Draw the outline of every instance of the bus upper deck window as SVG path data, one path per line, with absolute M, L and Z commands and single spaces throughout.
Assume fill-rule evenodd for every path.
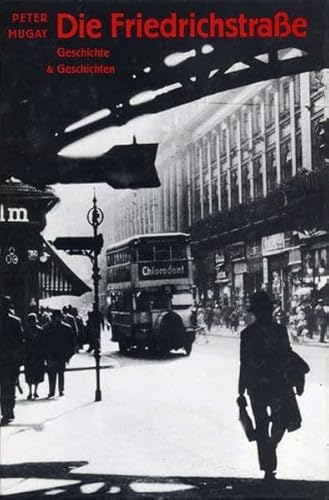
M 172 245 L 172 259 L 186 259 L 186 245 L 177 243 Z
M 139 261 L 153 261 L 154 259 L 153 246 L 154 245 L 147 242 L 144 242 L 140 244 L 138 249 Z
M 158 245 L 155 245 L 155 260 L 160 261 L 170 260 L 170 249 L 169 245 L 160 244 L 156 244 Z

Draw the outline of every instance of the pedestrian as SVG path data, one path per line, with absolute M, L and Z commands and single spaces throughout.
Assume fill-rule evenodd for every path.
M 199 306 L 197 310 L 197 329 L 198 337 L 199 337 L 203 336 L 205 340 L 205 343 L 208 343 L 207 332 L 207 326 L 205 320 L 205 309 L 201 306 Z
M 66 363 L 68 363 L 75 351 L 75 343 L 74 334 L 70 325 L 63 322 L 62 314 L 60 310 L 54 310 L 52 316 L 51 323 L 46 327 L 45 334 L 45 344 L 47 368 L 49 381 L 49 391 L 48 398 L 51 398 L 55 396 L 56 383 L 58 377 L 58 382 L 59 396 L 64 396 L 64 374 Z
M 208 333 L 210 333 L 213 324 L 214 314 L 214 313 L 212 305 L 209 302 L 206 306 L 205 311 L 205 322 L 207 326 Z
M 78 328 L 75 317 L 74 317 L 73 313 L 73 309 L 71 305 L 67 306 L 62 307 L 63 321 L 64 322 L 69 325 L 72 329 L 73 334 L 74 338 L 74 346 L 75 352 L 78 352 Z
M 43 382 L 46 368 L 45 363 L 45 351 L 44 334 L 43 329 L 38 325 L 37 316 L 34 312 L 27 315 L 27 324 L 25 330 L 24 369 L 25 367 L 25 380 L 29 387 L 29 393 L 27 399 L 31 401 L 33 396 L 35 399 L 39 398 L 38 391 L 38 385 Z M 32 390 L 34 385 L 34 391 Z
M 308 332 L 308 336 L 311 340 L 313 338 L 315 327 L 316 321 L 313 307 L 312 306 L 311 302 L 306 300 L 305 303 L 304 308 L 306 319 Z
M 284 309 L 283 311 L 280 300 L 276 300 L 273 305 L 274 305 L 273 312 L 273 318 L 275 322 L 279 324 L 286 325 L 286 321 Z
M 0 384 L 1 424 L 3 426 L 7 425 L 14 420 L 15 394 L 16 383 L 18 378 L 19 370 L 23 354 L 23 331 L 20 318 L 11 313 L 12 302 L 10 297 L 3 295 L 0 299 Z
M 299 341 L 303 342 L 308 335 L 309 333 L 307 327 L 306 315 L 304 309 L 300 307 L 297 314 L 296 330 L 298 339 Z
M 319 299 L 315 308 L 314 312 L 315 314 L 317 327 L 320 334 L 320 342 L 325 344 L 326 340 L 325 340 L 327 329 L 327 315 L 323 306 L 324 299 Z
M 277 447 L 286 430 L 291 431 L 298 429 L 302 423 L 294 392 L 293 385 L 297 388 L 297 394 L 302 394 L 304 387 L 304 383 L 300 377 L 298 381 L 292 382 L 288 375 L 291 362 L 292 354 L 286 327 L 274 322 L 272 318 L 273 304 L 266 292 L 260 291 L 252 296 L 249 309 L 255 315 L 255 322 L 251 324 L 241 332 L 240 357 L 239 392 L 238 404 L 242 407 L 248 404 L 244 394 L 248 393 L 255 422 L 255 438 L 257 443 L 259 464 L 261 470 L 265 472 L 264 479 L 270 481 L 274 481 L 277 465 Z M 298 370 L 294 370 L 295 375 Z
M 75 321 L 77 328 L 78 334 L 77 336 L 78 350 L 83 349 L 84 344 L 86 339 L 85 336 L 85 328 L 83 320 L 81 316 L 80 316 L 77 308 L 72 308 L 72 314 L 75 320 Z
M 51 319 L 51 314 L 48 306 L 45 308 L 41 306 L 40 308 L 39 315 L 39 324 L 41 327 L 42 328 L 50 323 Z
M 104 329 L 104 318 L 100 311 L 96 314 L 95 308 L 95 304 L 93 304 L 93 310 L 88 312 L 88 316 L 86 328 L 87 332 L 87 337 L 89 345 L 87 352 L 90 353 L 100 348 L 100 340 L 101 328 Z
M 215 327 L 219 327 L 221 323 L 221 308 L 218 302 L 215 303 L 214 312 L 214 325 Z
M 239 316 L 238 312 L 236 308 L 234 308 L 229 317 L 231 331 L 234 333 L 238 333 L 239 321 Z

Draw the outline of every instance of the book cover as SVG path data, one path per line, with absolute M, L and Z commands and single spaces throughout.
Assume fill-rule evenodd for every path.
M 328 204 L 329 158 L 329 5 L 327 0 L 208 0 L 78 0 L 1 0 L 1 45 L 0 284 L 1 496 L 32 498 L 45 496 L 143 498 L 272 498 L 325 499 L 329 494 L 328 460 L 329 252 Z

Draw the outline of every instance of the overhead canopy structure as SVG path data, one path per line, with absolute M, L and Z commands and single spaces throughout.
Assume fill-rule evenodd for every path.
M 47 259 L 44 263 L 40 263 L 38 276 L 39 280 L 39 298 L 43 299 L 56 296 L 68 295 L 73 296 L 79 296 L 91 290 L 92 289 L 74 273 L 62 259 L 52 245 L 43 239 L 43 246 Z
M 99 1 L 85 3 L 71 0 L 61 3 L 49 0 L 43 2 L 2 0 L 2 52 L 1 117 L 3 125 L 1 133 L 2 157 L 2 177 L 19 172 L 21 179 L 26 171 L 37 182 L 68 182 L 66 174 L 76 162 L 56 155 L 63 147 L 105 127 L 123 125 L 133 118 L 146 114 L 157 112 L 198 99 L 204 96 L 258 81 L 295 73 L 319 69 L 328 66 L 328 2 L 324 0 L 255 0 L 244 2 L 234 0 L 198 1 L 169 0 L 129 2 L 123 0 Z M 287 32 L 285 37 L 261 37 L 242 22 L 245 31 L 239 31 L 220 28 L 215 37 L 211 36 L 209 20 L 211 13 L 217 18 L 238 20 L 241 14 L 248 18 L 273 20 L 280 9 L 290 20 L 299 17 L 307 20 L 306 36 L 295 36 Z M 152 17 L 158 23 L 173 16 L 177 19 L 187 19 L 186 28 L 179 36 L 170 30 L 170 22 L 158 38 L 147 37 L 143 25 L 139 36 L 136 30 L 126 31 L 126 19 L 145 20 Z M 64 39 L 59 37 L 58 12 L 63 12 L 82 22 L 94 18 L 101 23 L 100 36 L 92 39 L 86 35 L 86 24 L 75 33 L 74 24 L 63 24 L 63 30 L 73 35 Z M 91 65 L 95 62 L 112 67 L 109 74 L 63 74 L 58 66 Z M 112 166 L 108 156 L 88 161 L 88 169 L 81 168 L 81 162 L 73 175 L 76 182 L 91 182 L 85 171 Z M 109 58 L 86 58 L 63 57 L 60 48 L 67 50 L 82 49 L 110 49 Z M 47 14 L 47 23 L 13 22 L 13 13 L 26 12 L 42 12 Z M 44 38 L 19 39 L 7 30 L 24 29 L 40 27 L 48 30 Z M 97 112 L 101 118 L 83 126 L 70 126 Z M 115 36 L 111 22 L 113 12 L 122 14 Z M 193 19 L 205 19 L 195 37 L 193 37 Z M 54 169 L 51 181 L 40 173 L 45 170 L 50 174 Z M 102 177 L 95 174 L 96 183 Z M 291 49 L 287 60 L 287 49 Z

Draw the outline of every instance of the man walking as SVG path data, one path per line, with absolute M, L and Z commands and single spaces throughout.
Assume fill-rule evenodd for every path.
M 56 382 L 58 376 L 58 382 L 59 396 L 64 396 L 64 376 L 65 366 L 75 352 L 75 343 L 74 334 L 70 325 L 67 324 L 62 321 L 62 314 L 60 310 L 55 310 L 52 315 L 51 323 L 46 327 L 45 334 L 45 344 L 47 367 L 49 382 L 49 393 L 48 398 L 55 397 Z
M 247 401 L 243 394 L 247 391 L 250 399 L 256 427 L 255 431 L 260 469 L 265 473 L 264 480 L 274 480 L 277 463 L 276 449 L 286 430 L 291 431 L 298 429 L 301 424 L 301 419 L 292 385 L 296 386 L 299 396 L 303 391 L 303 384 L 299 381 L 293 383 L 289 377 L 292 354 L 286 327 L 276 323 L 272 319 L 273 306 L 267 292 L 256 292 L 251 299 L 249 310 L 254 314 L 256 320 L 241 332 L 240 359 L 239 394 L 238 402 L 240 406 L 247 406 Z
M 325 337 L 326 339 L 327 325 L 327 315 L 325 310 L 323 306 L 323 299 L 319 299 L 315 308 L 315 314 L 317 322 L 317 326 L 320 334 L 320 340 L 321 344 L 326 342 Z
M 7 425 L 14 420 L 15 394 L 15 388 L 22 356 L 23 344 L 23 331 L 20 319 L 11 313 L 12 302 L 10 297 L 0 297 L 0 390 L 1 394 L 0 398 L 1 408 L 1 426 Z

